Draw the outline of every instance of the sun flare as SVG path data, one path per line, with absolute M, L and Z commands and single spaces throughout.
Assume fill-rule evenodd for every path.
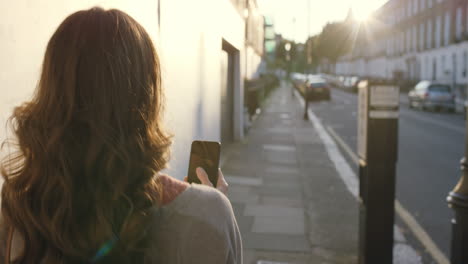
M 375 7 L 370 4 L 369 1 L 365 1 L 361 0 L 362 1 L 355 1 L 352 6 L 353 13 L 355 17 L 355 19 L 362 22 L 366 22 L 370 18 Z

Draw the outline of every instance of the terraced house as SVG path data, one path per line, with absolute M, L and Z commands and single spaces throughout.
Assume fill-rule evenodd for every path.
M 422 80 L 434 80 L 452 85 L 456 98 L 458 110 L 461 110 L 467 93 L 468 79 L 468 0 L 390 0 L 384 5 L 378 9 L 367 23 L 361 25 L 368 33 L 367 41 L 356 47 L 351 53 L 341 57 L 335 66 L 335 74 L 346 75 L 355 75 L 394 80 L 399 81 L 404 80 L 412 83 Z

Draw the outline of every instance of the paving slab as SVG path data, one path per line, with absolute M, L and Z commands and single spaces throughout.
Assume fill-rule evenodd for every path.
M 310 252 L 310 248 L 309 243 L 307 239 L 304 235 L 295 235 L 273 234 L 246 232 L 247 233 L 242 234 L 243 243 L 243 247 L 247 249 L 256 249 L 272 251 L 285 252 Z
M 294 218 L 304 218 L 304 211 L 303 209 L 281 206 L 264 205 L 258 204 L 247 204 L 244 209 L 244 215 L 251 216 L 277 217 Z
M 288 174 L 299 174 L 299 169 L 296 167 L 292 167 L 278 166 L 272 165 L 267 167 L 266 167 L 264 171 L 267 172 L 273 173 Z
M 287 252 L 279 251 L 257 250 L 252 250 L 248 249 L 244 251 L 244 255 L 245 259 L 244 264 L 276 264 L 280 263 L 283 264 L 308 264 L 312 263 L 325 264 L 324 259 L 313 256 L 311 254 L 300 252 Z
M 281 197 L 273 196 L 269 196 L 263 195 L 265 196 L 262 196 L 259 202 L 260 204 L 265 205 L 271 205 L 284 206 L 292 208 L 304 208 L 304 204 L 302 200 L 303 199 L 297 198 L 296 199 Z
M 295 151 L 294 153 L 286 151 L 275 151 L 267 150 L 265 151 L 264 152 L 264 158 L 266 162 L 272 163 L 276 163 L 281 165 L 283 164 L 297 166 L 297 159 Z
M 224 175 L 226 181 L 232 184 L 241 185 L 254 186 L 258 186 L 256 187 L 263 185 L 263 179 L 261 178 L 256 178 L 241 176 L 228 175 Z
M 305 225 L 303 216 L 299 217 L 275 216 L 255 216 L 253 224 L 251 231 L 254 233 L 266 233 L 275 234 L 298 235 L 303 235 L 305 232 Z
M 296 151 L 296 147 L 293 145 L 275 144 L 264 144 L 263 147 L 264 150 L 277 151 L 283 152 L 282 151 L 286 152 L 290 152 L 295 153 Z

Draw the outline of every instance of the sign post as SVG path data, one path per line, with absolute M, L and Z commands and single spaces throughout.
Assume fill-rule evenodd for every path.
M 359 172 L 360 187 L 359 192 L 360 214 L 359 247 L 359 264 L 393 264 L 393 239 L 395 188 L 395 181 L 398 144 L 399 91 L 399 87 L 384 82 L 372 81 L 361 81 L 358 87 L 359 91 L 358 136 Z
M 461 161 L 462 175 L 458 183 L 455 187 L 449 194 L 447 198 L 449 205 L 454 211 L 454 216 L 452 220 L 452 230 L 451 253 L 451 264 L 457 264 L 468 263 L 468 190 L 468 122 L 466 122 L 465 143 L 465 157 Z M 465 115 L 468 110 L 465 108 Z
M 307 121 L 308 120 L 309 120 L 308 112 L 309 104 L 309 83 L 307 80 L 305 83 L 305 89 L 304 93 L 305 105 L 303 119 Z

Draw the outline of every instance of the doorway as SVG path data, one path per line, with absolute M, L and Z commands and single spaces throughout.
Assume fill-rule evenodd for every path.
M 221 123 L 221 141 L 223 144 L 228 143 L 233 141 L 234 119 L 234 53 L 231 46 L 227 42 L 223 40 L 221 55 L 221 74 Z

